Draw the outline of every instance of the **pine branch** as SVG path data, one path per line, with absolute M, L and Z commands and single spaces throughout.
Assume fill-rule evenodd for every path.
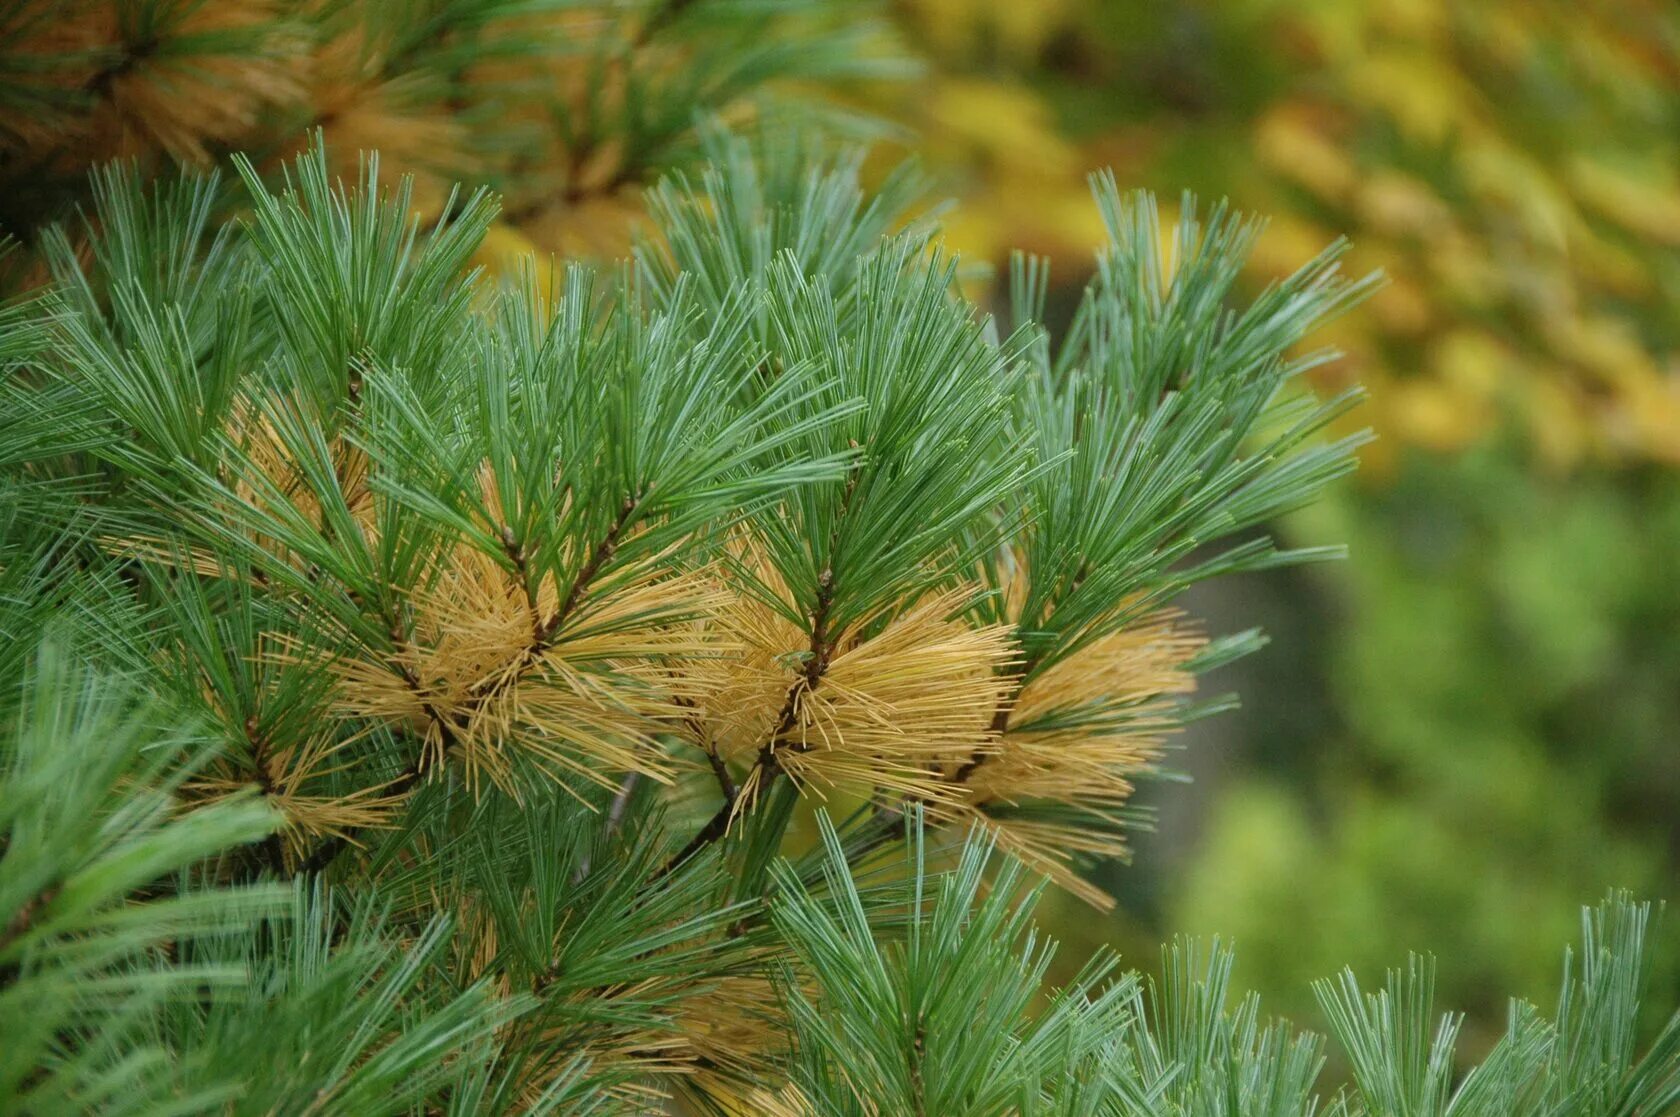
M 694 836 L 656 874 L 661 877 L 725 835 L 738 807 L 740 788 L 752 788 L 755 796 L 764 794 L 786 772 L 776 756 L 777 748 L 806 749 L 807 742 L 790 737 L 799 724 L 801 696 L 816 690 L 826 672 L 836 646 L 829 631 L 835 577 L 832 565 L 827 565 L 818 576 L 814 608 L 809 620 L 809 645 L 798 680 L 789 687 L 771 731 L 756 755 L 750 772 L 739 785 L 731 780 L 721 759 L 713 752 L 707 751 L 723 793 L 723 803 Z M 827 554 L 833 555 L 856 492 L 859 466 L 854 465 L 848 473 L 829 535 Z
M 472 688 L 466 708 L 447 718 L 427 699 L 421 682 L 405 664 L 400 664 L 399 676 L 421 701 L 423 710 L 440 733 L 439 761 L 459 739 L 458 733 L 470 723 L 471 715 L 516 683 L 521 673 L 530 669 L 549 648 L 585 598 L 593 582 L 611 561 L 620 540 L 646 493 L 624 499 L 617 516 L 600 541 L 590 549 L 590 555 L 572 583 L 564 600 L 554 614 L 540 625 L 513 670 Z M 323 840 L 301 860 L 298 872 L 305 874 L 323 873 L 354 839 L 354 834 L 334 834 Z M 427 768 L 427 754 L 423 749 L 387 787 L 391 796 L 404 797 L 419 783 Z

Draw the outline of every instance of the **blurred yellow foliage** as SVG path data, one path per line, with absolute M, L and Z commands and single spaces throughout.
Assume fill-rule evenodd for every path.
M 1257 282 L 1284 272 L 1337 232 L 1355 240 L 1357 267 L 1382 267 L 1391 284 L 1333 332 L 1350 358 L 1329 375 L 1370 384 L 1375 404 L 1358 417 L 1385 435 L 1368 454 L 1378 475 L 1405 444 L 1449 452 L 1504 432 L 1519 431 L 1543 462 L 1562 469 L 1588 460 L 1680 462 L 1680 98 L 1680 6 L 1658 0 L 1400 0 L 1373 6 L 1321 0 L 1217 3 L 1212 0 L 1059 0 L 1041 4 L 995 0 L 903 0 L 903 21 L 936 64 L 908 116 L 923 129 L 929 158 L 964 198 L 950 238 L 969 253 L 998 263 L 1011 245 L 1057 256 L 1064 280 L 1080 270 L 1093 237 L 1078 203 L 1085 166 L 1113 163 L 1122 181 L 1229 196 L 1242 207 L 1275 215 L 1255 263 Z

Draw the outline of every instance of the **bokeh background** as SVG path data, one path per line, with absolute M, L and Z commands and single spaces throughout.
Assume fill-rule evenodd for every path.
M 1242 695 L 1241 711 L 1195 726 L 1173 766 L 1194 779 L 1142 788 L 1160 823 L 1103 882 L 1122 902 L 1111 920 L 1062 905 L 1057 928 L 1079 948 L 1106 940 L 1147 966 L 1159 939 L 1174 932 L 1219 933 L 1238 941 L 1239 975 L 1277 1010 L 1313 1022 L 1308 982 L 1349 963 L 1367 980 L 1415 950 L 1439 955 L 1442 1005 L 1469 1012 L 1471 1047 L 1501 1028 L 1507 991 L 1550 1003 L 1560 945 L 1575 938 L 1579 906 L 1618 886 L 1658 899 L 1680 900 L 1680 99 L 1680 7 L 1666 2 L 1546 0 L 1040 0 L 905 0 L 896 12 L 930 65 L 909 105 L 927 157 L 964 203 L 949 232 L 974 257 L 998 260 L 1010 245 L 1050 255 L 1063 282 L 1078 284 L 1095 231 L 1082 180 L 1087 167 L 1112 165 L 1121 183 L 1220 198 L 1272 218 L 1251 278 L 1258 285 L 1346 233 L 1354 270 L 1384 269 L 1389 286 L 1329 332 L 1346 357 L 1324 375 L 1325 388 L 1365 383 L 1371 400 L 1352 420 L 1377 429 L 1357 480 L 1281 528 L 1294 543 L 1349 542 L 1350 561 L 1217 584 L 1190 603 L 1215 631 L 1263 623 L 1272 646 L 1209 680 Z M 1659 1000 L 1677 999 L 1671 916 Z

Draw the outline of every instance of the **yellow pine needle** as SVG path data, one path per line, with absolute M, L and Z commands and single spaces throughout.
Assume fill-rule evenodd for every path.
M 687 996 L 677 1005 L 673 1023 L 689 1044 L 695 1065 L 718 1068 L 730 1075 L 760 1077 L 767 1072 L 774 1057 L 786 1047 L 787 1024 L 774 983 L 761 973 L 724 976 Z M 724 1077 L 710 1072 L 707 1077 Z
M 320 794 L 319 782 L 352 767 L 341 756 L 355 741 L 321 732 L 305 740 L 281 743 L 268 740 L 259 729 L 265 719 L 256 712 L 241 720 L 205 675 L 200 680 L 201 697 L 231 737 L 244 739 L 246 756 L 223 753 L 183 783 L 179 795 L 187 809 L 249 790 L 254 783 L 270 806 L 279 811 L 284 821 L 282 840 L 287 855 L 300 858 L 313 840 L 331 836 L 354 842 L 356 831 L 387 826 L 401 804 L 401 797 L 384 794 L 388 784 L 367 785 L 345 794 Z M 259 644 L 272 648 L 280 642 L 267 635 L 259 636 Z M 260 672 L 249 682 L 260 691 L 265 685 Z M 254 666 L 275 653 L 260 651 L 252 662 Z
M 725 761 L 748 764 L 771 738 L 792 693 L 796 714 L 791 730 L 773 745 L 778 765 L 801 786 L 868 788 L 897 796 L 942 801 L 965 794 L 942 779 L 942 768 L 960 762 L 986 743 L 986 724 L 1007 686 L 1006 668 L 1014 656 L 1007 626 L 975 627 L 960 617 L 973 589 L 961 587 L 919 601 L 866 640 L 843 641 L 814 688 L 804 679 L 810 633 L 749 593 L 736 594 L 715 621 L 740 653 L 693 664 L 704 693 L 688 726 L 702 748 L 714 747 Z M 758 789 L 755 766 L 738 802 L 749 803 Z M 775 591 L 775 579 L 760 562 L 759 578 Z
M 1179 698 L 1195 690 L 1195 677 L 1184 666 L 1207 643 L 1203 634 L 1185 627 L 1179 614 L 1164 610 L 1094 642 L 1037 676 L 1018 694 L 1007 729 L 993 751 L 965 782 L 972 798 L 958 810 L 943 812 L 950 819 L 972 820 L 987 804 L 1050 801 L 1102 811 L 1120 807 L 1132 797 L 1134 776 L 1158 760 L 1167 735 L 1177 728 L 1173 710 Z M 1108 829 L 1034 820 L 986 818 L 1000 846 L 1094 906 L 1107 910 L 1114 901 L 1076 872 L 1075 856 L 1118 857 L 1127 851 L 1124 839 Z M 1126 709 L 1125 722 L 1110 726 L 1067 725 L 1033 729 L 1033 722 L 1055 714 L 1069 715 L 1097 704 Z
M 12 74 L 24 74 L 43 91 L 91 94 L 91 108 L 11 113 L 0 125 L 0 147 L 57 148 L 59 169 L 69 171 L 112 156 L 145 156 L 158 147 L 181 162 L 209 162 L 208 144 L 238 141 L 253 129 L 266 109 L 294 101 L 301 94 L 302 42 L 296 34 L 273 22 L 284 6 L 274 0 L 219 0 L 170 6 L 166 19 L 154 21 L 143 41 L 129 37 L 123 0 L 65 4 L 56 0 L 24 0 L 0 16 L 0 40 Z M 231 34 L 239 41 L 223 55 L 210 45 Z
M 263 776 L 258 780 L 268 803 L 280 812 L 285 822 L 285 837 L 288 853 L 301 856 L 313 840 L 333 835 L 354 842 L 355 832 L 389 826 L 403 800 L 383 794 L 386 785 L 371 785 L 343 795 L 308 794 L 303 788 L 333 770 L 325 764 L 341 745 L 315 739 L 303 744 L 281 748 L 263 761 Z M 252 776 L 232 769 L 216 768 L 183 784 L 182 797 L 190 804 L 212 801 L 251 787 Z
M 567 1051 L 588 1053 L 596 1065 L 616 1063 L 639 1074 L 700 1075 L 720 1083 L 767 1075 L 771 1058 L 785 1047 L 786 1023 L 775 984 L 760 965 L 767 959 L 760 955 L 749 971 L 719 976 L 672 973 L 633 984 L 572 991 L 557 999 L 590 1009 L 586 1023 L 571 1022 L 549 1036 L 562 1039 Z M 432 904 L 454 909 L 459 932 L 454 938 L 457 962 L 471 979 L 501 974 L 495 988 L 505 997 L 512 989 L 501 963 L 496 921 L 482 900 L 469 894 L 447 901 L 434 895 Z M 660 1023 L 637 1026 L 615 1021 L 612 1005 L 619 1001 L 639 1007 L 653 1002 L 665 1006 Z M 666 1094 L 651 1086 L 636 1086 L 628 1096 L 662 1099 Z M 535 902 L 528 890 L 519 901 L 522 906 Z
M 731 1081 L 717 1079 L 713 1076 L 698 1076 L 696 1081 L 704 1090 L 706 1100 L 729 1117 L 818 1117 L 816 1109 L 797 1087 L 789 1084 L 773 1089 L 762 1086 L 743 1087 Z
M 614 1021 L 616 1005 L 623 1003 L 636 1015 L 642 1015 L 647 1004 L 679 1005 L 687 1003 L 701 1005 L 719 991 L 719 980 L 698 980 L 682 975 L 669 975 L 621 986 L 580 990 L 559 1001 L 585 1010 L 587 1023 L 570 1021 L 556 1028 L 545 1029 L 539 1042 L 574 1055 L 583 1055 L 597 1068 L 618 1067 L 640 1076 L 692 1074 L 704 1050 L 668 1016 L 659 1022 L 640 1025 Z M 656 1102 L 668 1095 L 650 1082 L 623 1084 L 614 1093 L 623 1098 Z M 565 1062 L 557 1060 L 558 1070 Z M 574 1014 L 558 1013 L 561 1018 Z
M 1132 788 L 1125 775 L 1159 758 L 1165 735 L 1174 729 L 1173 713 L 1177 700 L 1195 690 L 1195 677 L 1183 667 L 1207 642 L 1200 633 L 1183 628 L 1179 614 L 1159 611 L 1136 624 L 1095 641 L 1037 676 L 1021 691 L 1010 714 L 1010 726 L 993 755 L 968 780 L 977 798 L 1010 801 L 1037 798 L 1067 798 L 1072 791 L 1081 802 L 1119 805 L 1129 798 Z M 1033 722 L 1060 713 L 1070 713 L 1098 705 L 1125 708 L 1125 724 L 1114 728 L 1077 725 L 1034 729 Z
M 319 526 L 323 517 L 320 499 L 273 424 L 254 403 L 236 404 L 228 423 L 227 433 L 242 455 L 230 484 L 233 502 L 248 509 L 279 519 L 297 518 Z M 104 539 L 100 542 L 110 553 L 189 570 L 205 577 L 226 578 L 233 576 L 226 563 L 208 549 L 186 545 L 157 536 L 138 534 Z M 376 537 L 377 504 L 369 483 L 369 463 L 364 451 L 341 441 L 333 446 L 340 497 L 368 539 Z M 248 536 L 263 550 L 288 566 L 301 567 L 303 561 L 275 538 L 248 532 Z M 222 510 L 230 524 L 244 519 L 235 507 Z
M 993 835 L 999 849 L 1014 856 L 1034 871 L 1042 874 L 1067 892 L 1102 912 L 1112 910 L 1115 902 L 1112 896 L 1088 880 L 1079 871 L 1074 858 L 1080 854 L 1107 860 L 1123 856 L 1129 851 L 1126 840 L 1109 830 L 1016 819 L 981 818 Z
M 541 636 L 558 609 L 561 593 L 551 578 L 544 581 L 533 607 L 522 584 L 491 556 L 463 543 L 451 549 L 428 588 L 412 596 L 413 637 L 394 654 L 365 655 L 341 661 L 337 704 L 342 715 L 404 724 L 426 741 L 423 768 L 440 764 L 447 749 L 471 785 L 483 778 L 514 793 L 513 758 L 520 753 L 554 775 L 570 772 L 611 786 L 627 771 L 669 782 L 671 763 L 654 737 L 685 712 L 684 702 L 694 696 L 694 681 L 669 669 L 672 661 L 717 655 L 715 639 L 691 621 L 721 603 L 713 580 L 698 573 L 670 573 L 662 555 L 646 560 L 603 584 L 553 636 Z
M 264 507 L 272 499 L 268 491 L 277 492 L 314 523 L 320 520 L 321 509 L 318 495 L 311 490 L 309 482 L 277 428 L 255 403 L 245 402 L 235 406 L 229 420 L 229 436 L 240 448 L 247 466 L 267 482 L 261 486 L 249 472 L 235 480 L 234 495 L 254 507 Z M 373 501 L 369 481 L 369 463 L 364 450 L 339 440 L 331 446 L 342 502 L 359 518 L 369 514 Z
M 209 578 L 229 578 L 233 576 L 222 557 L 207 549 L 188 546 L 156 535 L 136 534 L 124 536 L 103 536 L 99 541 L 100 546 L 113 557 L 126 558 L 175 568 Z
M 694 980 L 679 974 L 606 990 L 591 989 L 568 999 L 587 1004 L 602 1022 L 611 1020 L 613 1002 L 621 1000 L 630 1005 L 663 1004 L 671 1008 L 662 1022 L 641 1027 L 609 1024 L 567 1026 L 546 1037 L 569 1052 L 586 1054 L 595 1067 L 614 1066 L 642 1076 L 678 1076 L 689 1079 L 707 1094 L 748 1077 L 764 1077 L 776 1052 L 785 1048 L 786 1021 L 781 1017 L 774 984 L 765 977 L 744 975 Z M 616 1094 L 627 1100 L 658 1104 L 669 1095 L 651 1082 L 621 1086 Z
M 809 635 L 766 604 L 743 593 L 730 593 L 727 585 L 719 586 L 728 595 L 715 615 L 699 624 L 704 632 L 718 634 L 721 642 L 737 650 L 727 659 L 709 655 L 685 666 L 685 673 L 699 681 L 705 697 L 690 719 L 691 731 L 705 733 L 699 744 L 714 747 L 724 756 L 735 758 L 747 756 L 767 739 L 773 729 L 779 709 L 800 665 L 797 657 L 809 643 Z M 768 570 L 760 569 L 759 577 L 768 578 Z
M 530 599 L 525 584 L 500 561 L 463 540 L 447 548 L 423 590 L 408 592 L 411 627 L 394 648 L 364 648 L 331 663 L 339 682 L 333 705 L 340 716 L 402 726 L 423 739 L 421 769 L 436 767 L 449 749 L 471 786 L 485 779 L 516 794 L 513 758 L 520 753 L 552 774 L 575 773 L 611 786 L 628 770 L 668 782 L 672 763 L 654 735 L 684 714 L 706 681 L 670 670 L 672 662 L 718 657 L 720 630 L 695 625 L 692 618 L 716 611 L 724 600 L 715 579 L 699 573 L 671 573 L 670 552 L 654 555 L 591 589 L 557 631 L 544 635 L 560 608 L 562 591 L 549 576 Z M 307 521 L 319 521 L 322 509 L 272 424 L 246 407 L 236 412 L 230 432 L 241 445 L 248 472 L 233 484 L 234 496 L 249 507 L 274 513 L 276 500 Z M 377 540 L 378 509 L 364 454 L 345 446 L 337 473 L 343 499 L 370 545 Z M 127 552 L 180 562 L 162 541 L 137 537 L 110 544 Z M 493 517 L 502 513 L 492 471 L 479 471 L 485 507 Z M 184 562 L 210 577 L 222 574 L 212 555 L 187 552 Z M 256 538 L 258 545 L 289 564 L 301 561 L 276 540 Z M 308 648 L 287 646 L 278 655 L 286 663 L 313 659 Z M 579 567 L 582 550 L 566 566 Z
M 987 720 L 1003 698 L 1007 677 L 1000 673 L 1016 655 L 1006 626 L 974 627 L 955 614 L 972 598 L 972 590 L 963 587 L 927 598 L 890 622 L 879 634 L 836 653 L 818 686 L 799 694 L 797 723 L 786 741 L 775 749 L 779 764 L 798 782 L 848 786 L 871 785 L 884 792 L 931 801 L 947 800 L 954 792 L 938 773 L 987 745 Z

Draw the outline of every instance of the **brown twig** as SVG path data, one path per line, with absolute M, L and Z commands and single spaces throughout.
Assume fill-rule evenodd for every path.
M 832 560 L 856 491 L 859 467 L 854 464 L 848 475 L 827 543 L 830 562 L 819 575 L 816 598 L 810 620 L 810 641 L 804 668 L 789 689 L 772 731 L 761 746 L 742 787 L 751 787 L 758 796 L 785 772 L 777 754 L 782 747 L 801 753 L 808 747 L 803 740 L 794 741 L 790 736 L 798 724 L 802 697 L 816 689 L 826 672 L 837 644 L 830 630 L 830 616 L 835 594 L 835 579 Z M 724 835 L 737 809 L 740 791 L 732 786 L 726 787 L 724 802 L 693 838 L 654 875 L 656 880 Z
M 976 748 L 969 757 L 950 777 L 950 782 L 959 785 L 965 784 L 992 754 L 984 749 Z M 991 737 L 1000 738 L 1007 732 L 1011 706 L 1001 703 L 988 726 L 988 732 Z
M 878 832 L 867 839 L 860 853 L 867 854 L 890 840 L 894 834 L 893 826 L 904 814 L 904 807 L 877 803 L 870 824 L 881 828 Z M 957 786 L 965 785 L 993 754 L 983 748 L 976 748 L 965 762 L 948 777 L 948 782 Z M 1000 740 L 1008 730 L 1013 700 L 1020 695 L 1018 680 L 1009 699 L 1000 703 L 988 726 L 988 737 Z M 1027 672 L 1024 668 L 1016 678 L 1023 678 Z M 906 799 L 910 803 L 921 802 L 916 799 Z
M 250 749 L 253 776 L 264 799 L 272 800 L 279 797 L 281 792 L 269 769 L 269 751 L 271 742 L 261 729 L 255 716 L 248 716 L 242 726 Z M 267 835 L 258 845 L 258 850 L 270 869 L 277 875 L 283 876 L 285 872 L 284 846 L 280 833 L 277 829 Z

